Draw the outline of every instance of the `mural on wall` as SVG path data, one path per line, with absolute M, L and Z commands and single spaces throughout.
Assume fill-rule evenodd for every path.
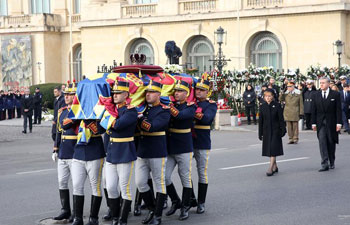
M 20 90 L 24 88 L 32 85 L 32 55 L 31 36 L 28 35 L 24 36 L 3 36 L 1 39 L 1 61 L 2 83 L 5 90 L 13 89 Z

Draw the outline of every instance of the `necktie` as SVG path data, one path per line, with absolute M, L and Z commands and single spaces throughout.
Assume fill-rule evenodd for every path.
M 324 92 L 323 98 L 326 99 L 326 92 Z

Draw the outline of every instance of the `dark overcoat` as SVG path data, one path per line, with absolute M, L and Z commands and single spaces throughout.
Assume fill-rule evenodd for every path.
M 265 102 L 260 106 L 259 121 L 259 139 L 263 141 L 262 148 L 262 155 L 270 157 L 273 156 L 278 156 L 283 155 L 283 150 L 282 137 L 285 135 L 286 131 L 285 123 L 283 115 L 283 111 L 280 104 L 274 101 L 269 104 Z

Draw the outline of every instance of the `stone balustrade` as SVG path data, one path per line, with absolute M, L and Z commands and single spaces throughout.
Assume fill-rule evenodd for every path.
M 149 16 L 153 16 L 157 15 L 157 4 L 136 4 L 132 5 L 123 5 L 122 8 L 122 16 L 125 17 L 138 17 Z
M 180 1 L 179 2 L 179 10 L 180 14 L 194 13 L 209 12 L 215 11 L 217 8 L 217 0 L 182 0 Z
M 278 7 L 283 6 L 283 0 L 245 0 L 245 5 L 244 3 L 245 8 L 263 8 L 274 7 Z

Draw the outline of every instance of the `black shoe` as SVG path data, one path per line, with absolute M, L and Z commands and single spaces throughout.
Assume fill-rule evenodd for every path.
M 178 201 L 172 202 L 172 204 L 168 212 L 167 211 L 165 215 L 167 216 L 170 216 L 174 214 L 177 210 L 178 209 L 182 208 L 181 207 L 181 203 L 180 200 Z
M 135 199 L 134 206 L 134 216 L 140 216 L 141 214 L 141 204 L 142 200 L 141 195 L 138 189 L 136 189 Z
M 156 204 L 154 213 L 154 217 L 152 219 L 148 224 L 153 225 L 157 225 L 161 224 L 162 212 L 163 212 L 164 202 L 166 200 L 167 196 L 166 194 L 158 193 L 156 195 Z
M 33 124 L 37 124 L 35 121 Z
M 189 215 L 189 211 L 191 207 L 190 205 L 190 201 L 192 192 L 192 188 L 183 188 L 182 199 L 182 206 L 180 212 L 179 220 L 184 220 L 188 219 Z
M 266 176 L 269 176 L 267 177 L 272 176 L 274 175 L 274 174 L 273 170 L 272 172 L 266 172 Z
M 89 221 L 86 225 L 97 225 L 99 224 L 99 220 L 98 216 L 101 204 L 102 198 L 102 197 L 92 195 L 91 198 L 91 205 Z
M 205 212 L 205 203 L 206 197 L 208 186 L 208 184 L 200 183 L 198 183 L 198 201 L 197 214 L 201 214 Z
M 335 169 L 335 167 L 334 163 L 332 164 L 330 164 L 330 169 Z
M 328 165 L 327 167 L 322 167 L 322 168 L 318 170 L 318 172 L 322 172 L 330 170 L 329 169 Z
M 119 220 L 119 224 L 117 225 L 126 225 L 127 223 L 129 211 L 130 207 L 131 207 L 132 201 L 123 199 L 123 202 L 121 208 L 121 214 Z
M 32 130 L 30 128 L 30 133 L 32 133 Z
M 62 206 L 61 213 L 57 216 L 52 219 L 57 220 L 69 219 L 71 216 L 70 202 L 69 197 L 69 191 L 68 189 L 66 190 L 59 190 L 61 205 Z
M 294 141 L 289 141 L 288 144 L 294 144 Z
M 154 215 L 154 211 L 152 211 L 150 210 L 145 218 L 142 220 L 142 224 L 149 224 L 153 219 Z
M 273 170 L 273 173 L 278 173 L 279 171 L 278 167 L 275 167 L 277 168 Z
M 25 134 L 27 133 L 25 129 L 24 131 L 21 132 Z
M 73 200 L 74 212 L 74 216 L 75 214 L 74 220 L 72 225 L 83 225 L 83 214 L 84 200 L 84 196 L 73 195 Z

